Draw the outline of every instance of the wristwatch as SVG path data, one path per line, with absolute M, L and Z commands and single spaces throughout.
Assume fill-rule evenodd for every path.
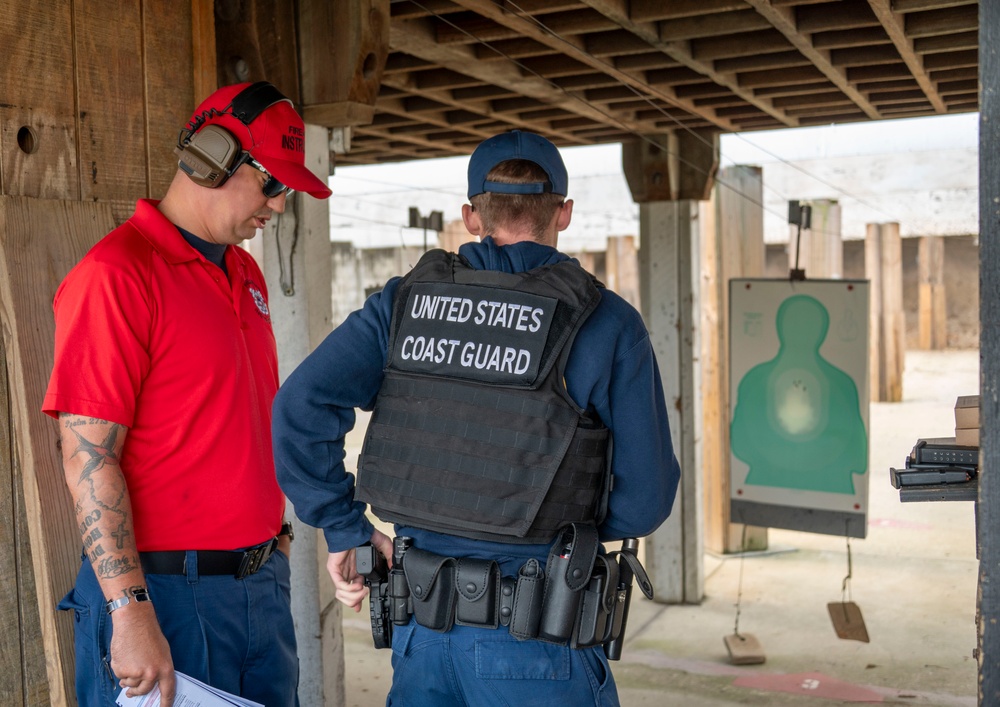
M 122 607 L 127 605 L 133 601 L 138 602 L 147 602 L 152 601 L 146 588 L 138 586 L 134 586 L 123 590 L 123 596 L 119 598 L 107 601 L 106 605 L 106 611 L 109 614 Z
M 290 541 L 294 540 L 294 533 L 292 523 L 289 521 L 285 521 L 282 525 L 277 537 L 288 536 L 289 540 Z

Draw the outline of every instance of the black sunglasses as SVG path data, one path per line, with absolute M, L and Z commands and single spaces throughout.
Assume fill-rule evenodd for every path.
M 267 178 L 262 187 L 263 194 L 269 199 L 273 198 L 283 193 L 290 195 L 294 190 L 288 187 L 274 177 L 258 162 L 247 152 L 243 161 L 264 174 Z

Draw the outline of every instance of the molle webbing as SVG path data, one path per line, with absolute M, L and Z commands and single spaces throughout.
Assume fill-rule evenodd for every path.
M 595 499 L 601 491 L 606 462 L 607 428 L 577 428 L 577 416 L 571 409 L 540 400 L 530 391 L 493 389 L 455 381 L 436 381 L 388 376 L 372 418 L 358 481 L 359 499 L 368 501 L 379 518 L 471 537 L 523 542 L 549 542 L 560 526 L 594 519 Z
M 573 522 L 594 522 L 605 486 L 608 430 L 576 408 L 563 387 L 565 358 L 579 328 L 600 299 L 592 277 L 573 263 L 561 263 L 525 273 L 511 274 L 473 270 L 458 256 L 434 250 L 425 256 L 397 290 L 386 373 L 369 427 L 359 467 L 355 499 L 369 503 L 376 515 L 384 520 L 473 538 L 525 543 L 549 543 L 558 529 Z M 472 341 L 493 345 L 519 357 L 507 365 L 477 366 L 459 353 Z M 496 318 L 471 317 L 472 313 L 497 313 Z

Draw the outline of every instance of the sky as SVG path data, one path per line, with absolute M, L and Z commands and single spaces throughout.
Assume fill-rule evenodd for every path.
M 787 237 L 787 199 L 826 198 L 840 201 L 844 214 L 844 238 L 859 237 L 865 222 L 899 220 L 903 235 L 932 235 L 921 228 L 943 235 L 974 232 L 977 222 L 976 213 L 978 182 L 978 112 L 957 115 L 730 134 L 721 137 L 721 165 L 748 164 L 763 166 L 764 182 L 765 238 L 770 241 Z M 422 215 L 442 210 L 445 222 L 461 218 L 461 206 L 465 203 L 467 156 L 379 165 L 337 167 L 329 183 L 334 193 L 330 204 L 332 241 L 351 241 L 358 247 L 422 246 L 424 230 L 407 228 L 410 207 L 417 207 Z M 575 201 L 573 222 L 559 239 L 564 250 L 603 249 L 607 235 L 638 234 L 638 206 L 633 202 L 622 172 L 620 144 L 560 149 L 569 173 L 569 197 Z

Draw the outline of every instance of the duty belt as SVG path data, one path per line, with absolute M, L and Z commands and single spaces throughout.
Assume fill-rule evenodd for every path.
M 197 572 L 201 575 L 231 575 L 240 580 L 255 573 L 263 567 L 277 547 L 279 538 L 275 537 L 258 545 L 237 551 L 201 550 L 195 551 L 197 559 Z M 140 561 L 144 574 L 188 574 L 190 569 L 187 564 L 188 551 L 161 551 L 139 552 Z
M 583 648 L 603 644 L 610 658 L 619 658 L 634 575 L 638 577 L 641 590 L 652 599 L 651 585 L 635 554 L 636 540 L 625 541 L 622 551 L 599 556 L 596 529 L 591 525 L 573 525 L 561 533 L 549 554 L 545 571 L 539 561 L 531 558 L 522 565 L 516 577 L 501 576 L 496 561 L 442 556 L 412 547 L 409 538 L 398 537 L 394 542 L 393 570 L 386 570 L 386 564 L 370 544 L 358 549 L 358 568 L 370 589 L 373 636 L 377 648 L 390 646 L 392 625 L 406 625 L 412 617 L 418 624 L 439 632 L 448 632 L 454 624 L 493 629 L 504 627 L 519 640 L 533 639 Z

